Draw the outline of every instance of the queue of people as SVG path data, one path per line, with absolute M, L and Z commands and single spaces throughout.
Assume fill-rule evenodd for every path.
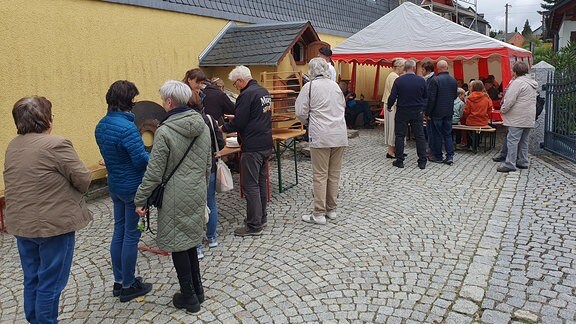
M 164 193 L 162 206 L 158 210 L 156 240 L 159 248 L 171 254 L 180 289 L 172 297 L 173 306 L 196 314 L 205 300 L 199 261 L 202 257 L 205 237 L 210 248 L 218 247 L 217 233 L 218 213 L 215 190 L 216 157 L 225 144 L 221 133 L 237 132 L 241 148 L 241 186 L 246 198 L 246 217 L 243 225 L 233 231 L 236 236 L 260 236 L 267 224 L 267 179 L 266 164 L 272 153 L 271 97 L 268 91 L 254 80 L 248 67 L 238 66 L 229 73 L 229 79 L 240 93 L 232 109 L 226 94 L 210 84 L 201 69 L 188 70 L 182 81 L 169 80 L 160 89 L 160 98 L 166 114 L 155 132 L 153 150 L 147 153 L 131 112 L 139 92 L 134 83 L 124 80 L 115 81 L 106 92 L 107 112 L 95 128 L 95 137 L 108 171 L 108 185 L 113 204 L 114 227 L 110 247 L 113 281 L 112 295 L 124 303 L 152 292 L 153 285 L 135 274 L 140 234 L 137 223 L 149 212 L 148 199 L 159 185 Z M 8 146 L 5 165 L 7 228 L 16 238 L 24 275 L 24 308 L 28 322 L 53 322 L 57 320 L 59 298 L 70 274 L 76 232 L 93 220 L 86 207 L 83 194 L 88 190 L 91 173 L 80 161 L 69 140 L 51 134 L 54 118 L 50 101 L 43 97 L 26 97 L 15 103 L 12 112 L 18 135 Z M 471 94 L 465 99 L 465 92 L 449 74 L 447 61 L 437 62 L 438 74 L 430 73 L 435 67 L 426 66 L 427 79 L 416 74 L 416 61 L 397 59 L 393 62 L 394 70 L 385 85 L 386 118 L 395 122 L 388 122 L 385 134 L 389 145 L 387 156 L 394 158 L 393 167 L 404 168 L 404 139 L 410 125 L 415 135 L 419 169 L 425 169 L 428 161 L 452 165 L 454 156 L 450 126 L 457 121 L 467 125 L 484 124 L 492 103 L 482 81 L 471 82 Z M 346 95 L 331 78 L 330 65 L 324 57 L 317 57 L 309 62 L 310 81 L 304 85 L 296 100 L 296 117 L 308 127 L 312 161 L 313 209 L 301 217 L 303 222 L 322 225 L 337 217 L 337 201 L 344 154 L 348 143 L 345 115 Z M 528 168 L 527 140 L 535 118 L 536 82 L 529 77 L 526 63 L 518 62 L 513 65 L 514 79 L 504 97 L 502 111 L 508 134 L 503 150 L 495 161 L 505 162 L 497 171 L 506 172 Z M 427 157 L 424 125 L 426 119 L 431 155 Z M 220 125 L 218 120 L 231 111 L 235 116 Z M 44 161 L 34 166 L 30 166 L 30 161 Z

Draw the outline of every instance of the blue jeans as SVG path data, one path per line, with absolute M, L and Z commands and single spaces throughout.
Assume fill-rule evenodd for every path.
M 431 153 L 432 158 L 438 160 L 443 160 L 442 144 L 444 143 L 446 151 L 446 159 L 452 160 L 454 156 L 454 148 L 452 140 L 452 116 L 447 116 L 445 117 L 432 117 L 430 121 L 431 127 L 430 132 L 429 145 Z
M 210 176 L 208 189 L 207 194 L 207 204 L 210 211 L 209 220 L 207 226 L 207 230 L 206 235 L 208 239 L 216 239 L 217 237 L 216 229 L 218 224 L 218 211 L 216 199 L 216 193 L 215 189 L 216 179 L 216 174 L 214 171 Z
M 59 298 L 68 281 L 72 262 L 75 240 L 75 231 L 57 236 L 42 238 L 32 238 L 16 237 L 24 278 L 24 309 L 26 320 L 31 323 L 57 323 Z
M 138 245 L 141 233 L 137 228 L 139 217 L 135 211 L 134 194 L 130 195 L 118 195 L 110 192 L 110 196 L 113 202 L 114 208 L 114 230 L 110 248 L 113 272 L 115 282 L 122 284 L 123 288 L 128 288 L 135 282 L 135 272 L 138 250 Z

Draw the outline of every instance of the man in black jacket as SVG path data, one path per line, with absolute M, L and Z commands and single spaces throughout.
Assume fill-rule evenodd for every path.
M 396 159 L 392 164 L 399 168 L 404 168 L 404 143 L 408 125 L 412 127 L 416 141 L 418 160 L 418 165 L 420 169 L 425 169 L 426 165 L 426 146 L 423 129 L 423 111 L 426 105 L 427 94 L 426 89 L 426 81 L 422 77 L 415 74 L 416 61 L 412 60 L 407 60 L 404 65 L 405 73 L 396 79 L 392 88 L 387 104 L 388 111 L 390 111 L 395 102 L 397 107 L 395 118 L 395 135 Z
M 428 102 L 426 114 L 430 119 L 427 127 L 430 127 L 430 133 L 429 144 L 431 152 L 430 161 L 437 163 L 453 164 L 454 148 L 452 141 L 452 121 L 454 100 L 457 98 L 457 80 L 448 74 L 448 65 L 446 61 L 441 60 L 436 64 L 439 72 L 430 82 L 428 89 Z M 442 145 L 443 141 L 446 149 L 446 158 L 443 159 Z
M 272 152 L 271 99 L 267 90 L 258 84 L 256 80 L 252 79 L 251 72 L 246 66 L 238 66 L 229 73 L 229 78 L 233 86 L 241 92 L 236 101 L 234 118 L 228 123 L 224 124 L 221 128 L 226 133 L 237 132 L 242 154 L 240 163 L 242 176 L 241 186 L 245 194 L 247 205 L 247 213 L 246 226 L 236 229 L 233 233 L 238 236 L 250 236 L 261 235 L 263 227 L 266 226 L 267 220 L 266 206 L 267 202 L 267 177 L 266 164 Z

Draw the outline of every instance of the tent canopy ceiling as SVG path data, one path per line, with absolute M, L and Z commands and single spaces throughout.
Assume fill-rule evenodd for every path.
M 406 2 L 355 34 L 333 49 L 332 59 L 347 62 L 372 63 L 384 61 L 389 62 L 397 57 L 412 58 L 417 60 L 430 59 L 435 61 L 443 57 L 450 60 L 457 59 L 468 59 L 478 57 L 485 58 L 495 54 L 510 57 L 531 57 L 531 52 L 504 42 L 486 36 L 459 25 L 420 7 L 410 2 Z

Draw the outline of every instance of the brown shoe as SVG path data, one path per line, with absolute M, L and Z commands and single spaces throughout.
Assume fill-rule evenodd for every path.
M 246 226 L 243 226 L 245 227 L 238 228 L 234 231 L 234 235 L 242 237 L 247 236 L 258 236 L 262 235 L 262 229 L 253 229 Z

